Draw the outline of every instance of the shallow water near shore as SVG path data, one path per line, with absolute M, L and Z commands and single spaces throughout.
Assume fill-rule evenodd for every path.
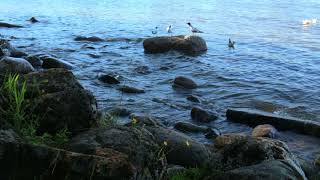
M 320 18 L 320 2 L 315 0 L 279 1 L 227 0 L 222 2 L 205 0 L 195 1 L 174 1 L 126 0 L 122 1 L 104 0 L 71 0 L 67 1 L 57 0 L 42 1 L 38 0 L 0 0 L 0 21 L 23 25 L 21 29 L 0 29 L 0 36 L 12 39 L 12 44 L 31 54 L 36 53 L 52 54 L 71 63 L 76 67 L 73 71 L 85 87 L 95 94 L 101 109 L 117 106 L 123 106 L 134 112 L 157 117 L 172 126 L 176 121 L 190 121 L 190 109 L 196 105 L 208 110 L 218 111 L 219 119 L 210 125 L 220 127 L 222 132 L 250 132 L 250 127 L 225 121 L 225 112 L 228 107 L 247 107 L 299 118 L 320 121 L 320 25 L 302 26 L 302 19 Z M 208 53 L 193 57 L 174 52 L 152 55 L 143 53 L 142 40 L 151 35 L 151 30 L 156 26 L 160 27 L 158 35 L 166 35 L 165 29 L 169 24 L 173 25 L 174 35 L 189 34 L 186 24 L 189 21 L 206 33 L 200 35 L 208 42 Z M 294 150 L 310 159 L 319 150 L 320 139 L 288 133 L 281 133 L 280 139 L 285 140 Z M 122 76 L 122 84 L 145 89 L 146 94 L 132 95 L 123 94 L 113 85 L 106 85 L 97 79 L 98 75 L 113 72 Z M 178 91 L 171 88 L 171 80 L 181 74 L 195 80 L 200 87 L 192 91 Z M 73 41 L 77 35 L 88 36 L 97 36 L 110 41 L 95 43 Z M 192 94 L 201 97 L 203 103 L 195 104 L 187 101 L 186 97 Z M 226 45 L 229 37 L 236 41 L 236 50 L 229 50 Z M 142 74 L 134 70 L 140 66 L 148 66 L 150 73 Z M 31 24 L 25 20 L 35 15 L 41 23 Z M 193 135 L 200 140 L 206 142 L 202 135 Z M 95 49 L 84 48 L 85 44 Z

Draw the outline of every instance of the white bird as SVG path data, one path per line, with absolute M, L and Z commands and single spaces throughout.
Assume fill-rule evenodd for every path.
M 152 29 L 152 34 L 155 35 L 158 33 L 158 27 L 154 27 L 156 28 L 153 30 Z
M 234 49 L 235 47 L 234 48 L 235 42 L 236 41 L 231 41 L 230 37 L 229 40 L 228 47 Z
M 309 25 L 316 24 L 317 23 L 317 19 L 313 18 L 315 19 L 306 19 L 302 21 L 302 24 L 305 25 Z
M 192 26 L 190 22 L 189 22 L 186 24 L 190 27 L 190 31 L 193 33 L 203 33 L 203 32 Z
M 172 34 L 172 25 L 169 25 L 166 29 L 167 33 Z

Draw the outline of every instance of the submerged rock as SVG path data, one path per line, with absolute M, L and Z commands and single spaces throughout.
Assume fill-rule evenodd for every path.
M 135 72 L 139 73 L 140 74 L 147 75 L 145 74 L 149 74 L 152 72 L 150 71 L 148 66 L 140 66 L 136 68 L 135 67 Z
M 264 137 L 275 138 L 276 134 L 276 132 L 277 130 L 272 126 L 268 124 L 262 124 L 264 125 L 259 125 L 254 128 L 252 132 L 252 136 L 255 137 Z
M 314 163 L 316 167 L 317 166 L 319 169 L 320 167 L 320 155 L 318 155 L 317 158 L 316 158 Z
M 245 108 L 235 108 L 231 109 L 228 109 L 226 115 L 228 120 L 233 121 L 239 123 L 243 123 L 247 124 L 251 126 L 255 126 L 263 124 L 269 124 L 275 127 L 276 129 L 281 130 L 291 130 L 305 134 L 313 135 L 316 136 L 320 137 L 320 123 L 315 121 L 304 120 L 290 117 L 286 117 L 262 111 L 249 109 Z
M 96 42 L 100 42 L 104 41 L 104 40 L 98 37 L 94 36 L 88 37 L 82 36 L 78 36 L 73 40 L 78 41 L 83 41 Z
M 123 86 L 117 89 L 125 93 L 137 94 L 144 93 L 146 92 L 142 89 L 140 89 L 133 87 L 127 86 Z
M 73 68 L 73 65 L 65 61 L 57 59 L 51 56 L 45 55 L 43 56 L 39 56 L 39 57 L 43 62 L 42 66 L 44 69 L 59 68 L 69 69 L 69 70 Z
M 103 150 L 103 156 L 98 156 L 88 155 L 42 146 L 37 146 L 0 140 L 0 150 L 1 148 L 0 165 L 1 170 L 0 179 L 64 179 L 67 177 L 71 179 L 90 179 L 94 180 L 107 179 L 132 179 L 136 172 L 133 166 L 128 160 L 127 156 L 119 152 L 106 149 Z
M 207 46 L 205 40 L 198 36 L 175 36 L 169 37 L 166 36 L 162 37 L 156 37 L 145 39 L 143 43 L 144 49 L 146 53 L 161 53 L 173 50 L 179 51 L 188 54 L 193 54 L 203 52 L 207 50 Z
M 189 101 L 197 103 L 201 103 L 200 97 L 193 95 L 191 95 L 186 98 L 188 101 Z
M 105 83 L 112 84 L 120 84 L 119 77 L 118 75 L 112 75 L 106 74 L 108 75 L 103 75 L 98 78 L 99 80 Z
M 175 78 L 173 82 L 173 85 L 171 85 L 175 88 L 191 89 L 196 89 L 197 87 L 197 85 L 193 80 L 186 77 L 180 76 L 179 76 Z
M 96 123 L 97 117 L 97 107 L 95 99 L 91 93 L 83 88 L 70 71 L 63 69 L 51 69 L 46 71 L 34 73 L 30 73 L 23 76 L 26 81 L 27 89 L 26 99 L 33 105 L 29 107 L 28 112 L 40 118 L 40 122 L 39 133 L 47 132 L 50 133 L 55 133 L 64 128 L 68 128 L 74 135 L 89 128 Z
M 0 28 L 22 28 L 23 26 L 11 24 L 2 22 L 0 22 Z
M 191 111 L 191 115 L 192 119 L 197 121 L 200 122 L 204 123 L 208 123 L 217 119 L 218 117 L 212 112 L 206 111 L 198 107 L 193 107 Z
M 0 73 L 4 73 L 8 72 L 15 73 L 23 73 L 21 74 L 29 73 L 35 71 L 33 67 L 29 62 L 24 59 L 20 58 L 6 57 L 2 57 L 4 58 L 0 59 Z

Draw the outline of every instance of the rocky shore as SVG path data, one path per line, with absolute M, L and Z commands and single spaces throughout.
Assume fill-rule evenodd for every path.
M 0 101 L 0 179 L 103 179 L 161 179 L 241 179 L 245 180 L 258 179 L 264 179 L 271 180 L 275 179 L 292 180 L 320 179 L 320 167 L 319 158 L 311 162 L 305 161 L 291 152 L 289 148 L 284 142 L 274 139 L 277 135 L 277 130 L 295 130 L 309 134 L 319 136 L 318 124 L 310 122 L 305 123 L 287 118 L 274 117 L 269 115 L 231 110 L 227 111 L 227 119 L 234 121 L 245 121 L 255 127 L 251 136 L 237 133 L 221 134 L 218 129 L 207 127 L 206 123 L 217 120 L 215 112 L 208 111 L 196 106 L 190 110 L 190 116 L 196 123 L 177 122 L 173 129 L 163 124 L 160 120 L 150 117 L 137 115 L 124 109 L 113 109 L 107 113 L 98 111 L 97 103 L 94 96 L 80 84 L 72 72 L 73 65 L 48 55 L 42 54 L 30 55 L 15 48 L 7 40 L 1 39 L 0 44 L 0 80 L 1 84 Z M 196 36 L 158 37 L 147 39 L 143 43 L 146 53 L 159 53 L 171 50 L 190 53 L 198 53 L 207 50 L 205 42 L 202 38 Z M 172 87 L 187 90 L 197 89 L 198 85 L 193 80 L 186 77 L 177 76 L 172 83 Z M 189 137 L 186 132 L 202 133 L 212 144 L 204 144 Z M 98 78 L 102 81 L 111 84 L 120 84 L 120 78 L 115 75 L 106 75 Z M 124 93 L 136 93 L 143 94 L 145 90 L 128 86 L 121 86 L 118 90 Z M 123 115 L 130 118 L 130 123 L 120 124 L 113 122 L 112 118 Z M 103 41 L 96 37 L 77 37 L 75 41 Z M 200 98 L 196 96 L 191 96 L 187 99 L 194 102 L 201 102 Z M 293 123 L 285 129 L 280 122 Z

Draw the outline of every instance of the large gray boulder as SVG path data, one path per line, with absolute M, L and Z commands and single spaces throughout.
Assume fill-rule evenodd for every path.
M 17 73 L 22 74 L 29 73 L 35 71 L 33 67 L 29 62 L 24 59 L 20 58 L 18 58 L 8 57 L 6 56 L 1 59 L 0 60 L 0 72 L 1 74 L 5 74 L 6 72 L 11 73 Z
M 207 46 L 205 40 L 202 38 L 198 36 L 173 36 L 171 37 L 165 36 L 161 37 L 156 37 L 145 39 L 143 43 L 144 49 L 146 53 L 163 53 L 172 50 L 174 50 L 188 54 L 192 54 L 199 53 L 203 52 L 207 50 Z
M 28 106 L 28 112 L 39 117 L 40 125 L 39 132 L 45 132 L 54 133 L 64 128 L 68 128 L 73 134 L 76 134 L 91 127 L 92 125 L 96 124 L 97 116 L 97 107 L 95 99 L 91 93 L 83 88 L 70 71 L 63 69 L 51 69 L 46 71 L 26 74 L 22 79 L 26 81 L 27 93 L 25 99 L 33 106 Z
M 133 163 L 138 170 L 142 170 L 147 167 L 151 169 L 154 163 L 158 162 L 158 158 L 155 153 L 159 150 L 159 146 L 154 142 L 154 138 L 151 133 L 143 129 L 138 129 L 133 127 L 129 127 L 113 125 L 108 127 L 102 128 L 96 128 L 80 134 L 77 136 L 71 139 L 70 145 L 69 149 L 76 152 L 87 154 L 96 154 L 96 149 L 106 148 L 110 148 L 122 153 L 128 155 L 129 161 Z
M 237 174 L 245 179 L 258 179 L 262 177 L 266 172 L 269 174 L 266 179 L 270 179 L 273 174 L 282 177 L 296 177 L 292 179 L 307 179 L 304 172 L 301 167 L 299 162 L 293 154 L 289 150 L 285 143 L 280 141 L 266 138 L 256 138 L 249 136 L 237 134 L 231 134 L 227 135 L 220 136 L 215 139 L 215 145 L 216 151 L 215 153 L 219 156 L 215 156 L 215 161 L 219 161 L 224 166 L 227 171 L 229 170 L 232 175 Z M 265 172 L 258 172 L 265 169 Z
M 186 167 L 198 167 L 204 165 L 208 160 L 210 156 L 210 153 L 204 145 L 198 142 L 184 134 L 175 131 L 167 128 L 163 125 L 157 121 L 149 117 L 139 116 L 135 116 L 134 119 L 137 122 L 128 124 L 128 126 L 145 129 L 149 131 L 154 137 L 157 144 L 162 147 L 166 149 L 166 157 L 169 164 L 173 164 L 180 165 Z
M 111 149 L 103 149 L 99 150 L 98 156 L 92 155 L 88 155 L 42 146 L 36 146 L 27 144 L 23 144 L 0 139 L 0 167 L 1 171 L 0 175 L 0 179 L 6 180 L 11 179 L 21 180 L 28 179 L 67 179 L 90 179 L 94 180 L 111 179 L 115 180 L 118 179 L 132 179 L 136 173 L 133 165 L 128 160 L 127 156 Z

